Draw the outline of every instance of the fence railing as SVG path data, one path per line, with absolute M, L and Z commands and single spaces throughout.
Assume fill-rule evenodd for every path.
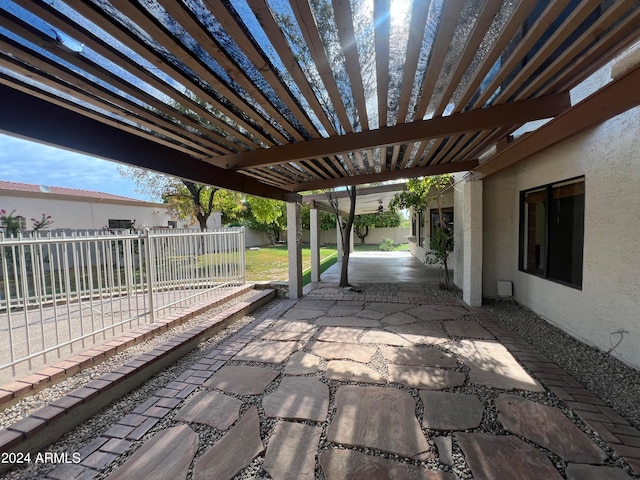
M 116 232 L 100 232 L 5 238 L 0 233 L 0 334 L 7 339 L 0 344 L 0 381 L 10 369 L 12 376 L 16 374 L 16 365 L 31 371 L 34 362 L 46 364 L 48 354 L 59 357 L 94 344 L 146 323 L 151 323 L 190 302 L 221 293 L 221 289 L 243 284 L 245 272 L 244 228 L 237 228 L 203 232 L 193 231 L 175 233 L 166 231 Z

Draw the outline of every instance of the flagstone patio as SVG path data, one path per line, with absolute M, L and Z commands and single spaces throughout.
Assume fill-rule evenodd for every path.
M 456 299 L 435 300 L 413 292 L 347 294 L 324 284 L 299 301 L 282 301 L 186 372 L 111 429 L 73 472 L 78 475 L 115 478 L 230 479 L 238 475 L 242 478 L 313 479 L 426 479 L 430 480 L 477 479 L 629 479 L 634 468 L 640 473 L 637 449 L 628 448 L 631 455 L 622 458 L 617 445 L 609 444 L 592 429 L 580 411 L 572 410 L 545 385 L 546 372 L 561 373 L 559 369 L 505 327 L 485 309 L 467 307 Z M 143 422 L 153 414 L 161 428 L 149 428 L 146 435 L 135 437 L 135 418 Z M 606 416 L 606 407 L 581 387 L 582 404 Z M 640 433 L 613 412 L 608 418 L 640 442 Z M 49 478 L 68 479 L 69 466 L 61 466 L 49 474 Z M 103 450 L 113 440 L 121 441 L 119 454 Z M 530 367 L 540 363 L 536 374 Z

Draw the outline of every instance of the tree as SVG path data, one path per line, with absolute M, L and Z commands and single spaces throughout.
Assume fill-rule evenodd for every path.
M 246 223 L 253 228 L 257 230 L 266 232 L 271 244 L 274 245 L 279 241 L 280 232 L 287 226 L 286 206 L 285 202 L 254 196 L 246 196 L 245 203 L 248 207 L 246 213 Z
M 140 168 L 119 166 L 118 170 L 122 177 L 133 180 L 136 184 L 136 191 L 155 200 L 161 200 L 165 202 L 168 210 L 179 218 L 184 220 L 197 221 L 201 230 L 206 230 L 207 222 L 212 213 L 216 211 L 222 212 L 222 220 L 224 224 L 241 218 L 244 209 L 241 195 L 237 193 L 215 187 L 164 175 Z
M 445 270 L 445 288 L 451 288 L 448 267 L 448 257 L 454 245 L 451 225 L 447 224 L 442 212 L 442 197 L 445 191 L 453 185 L 453 176 L 448 174 L 432 176 L 408 180 L 407 185 L 407 190 L 395 195 L 388 207 L 394 210 L 399 209 L 412 208 L 418 213 L 426 210 L 431 203 L 435 201 L 437 206 L 439 219 L 438 224 L 434 226 L 431 241 L 431 251 L 427 253 L 426 263 L 442 263 Z
M 364 244 L 370 228 L 388 228 L 400 226 L 401 220 L 400 215 L 395 211 L 387 211 L 379 213 L 365 214 L 357 215 L 354 219 L 354 231 L 361 241 L 361 244 Z
M 349 287 L 348 276 L 348 266 L 350 251 L 350 245 L 351 231 L 355 217 L 356 199 L 357 195 L 356 190 L 356 186 L 345 187 L 350 199 L 350 209 L 347 219 L 345 223 L 338 221 L 337 222 L 342 243 L 342 252 L 341 273 L 339 287 Z M 341 217 L 338 205 L 338 201 L 334 196 L 332 191 L 327 191 L 328 200 L 334 212 L 337 221 Z

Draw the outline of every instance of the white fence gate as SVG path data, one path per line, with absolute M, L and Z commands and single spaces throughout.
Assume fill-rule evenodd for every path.
M 97 343 L 145 323 L 151 323 L 172 311 L 198 299 L 220 294 L 222 289 L 244 284 L 245 267 L 244 228 L 203 231 L 183 231 L 99 232 L 56 236 L 5 238 L 0 233 L 0 334 L 6 336 L 0 347 L 0 379 L 10 368 L 12 376 L 16 374 L 16 365 L 23 364 L 31 371 L 33 359 L 51 354 L 60 355 Z

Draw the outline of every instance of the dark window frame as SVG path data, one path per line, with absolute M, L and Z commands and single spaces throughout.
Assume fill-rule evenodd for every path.
M 585 187 L 585 176 L 579 176 L 520 191 L 519 204 L 519 238 L 518 267 L 519 271 L 576 289 L 581 290 L 583 285 L 584 247 Z M 572 264 L 572 275 L 578 275 L 577 281 L 569 281 L 556 277 L 556 274 L 549 271 L 556 268 L 551 266 L 551 251 L 557 251 L 558 244 L 551 244 L 551 230 L 550 225 L 552 209 L 549 199 L 553 199 L 553 193 L 555 189 L 577 184 L 582 184 L 582 198 L 580 207 L 582 214 L 579 224 L 581 231 L 580 245 L 578 250 L 580 254 L 580 263 L 579 268 Z M 530 219 L 526 213 L 527 204 L 526 200 L 527 195 L 540 191 L 544 196 L 543 200 L 544 214 L 544 223 L 543 242 L 541 256 L 541 269 L 530 269 L 525 263 L 527 253 L 525 247 Z M 576 219 L 574 210 L 572 210 L 573 218 Z M 576 197 L 581 195 L 567 195 L 572 197 Z

